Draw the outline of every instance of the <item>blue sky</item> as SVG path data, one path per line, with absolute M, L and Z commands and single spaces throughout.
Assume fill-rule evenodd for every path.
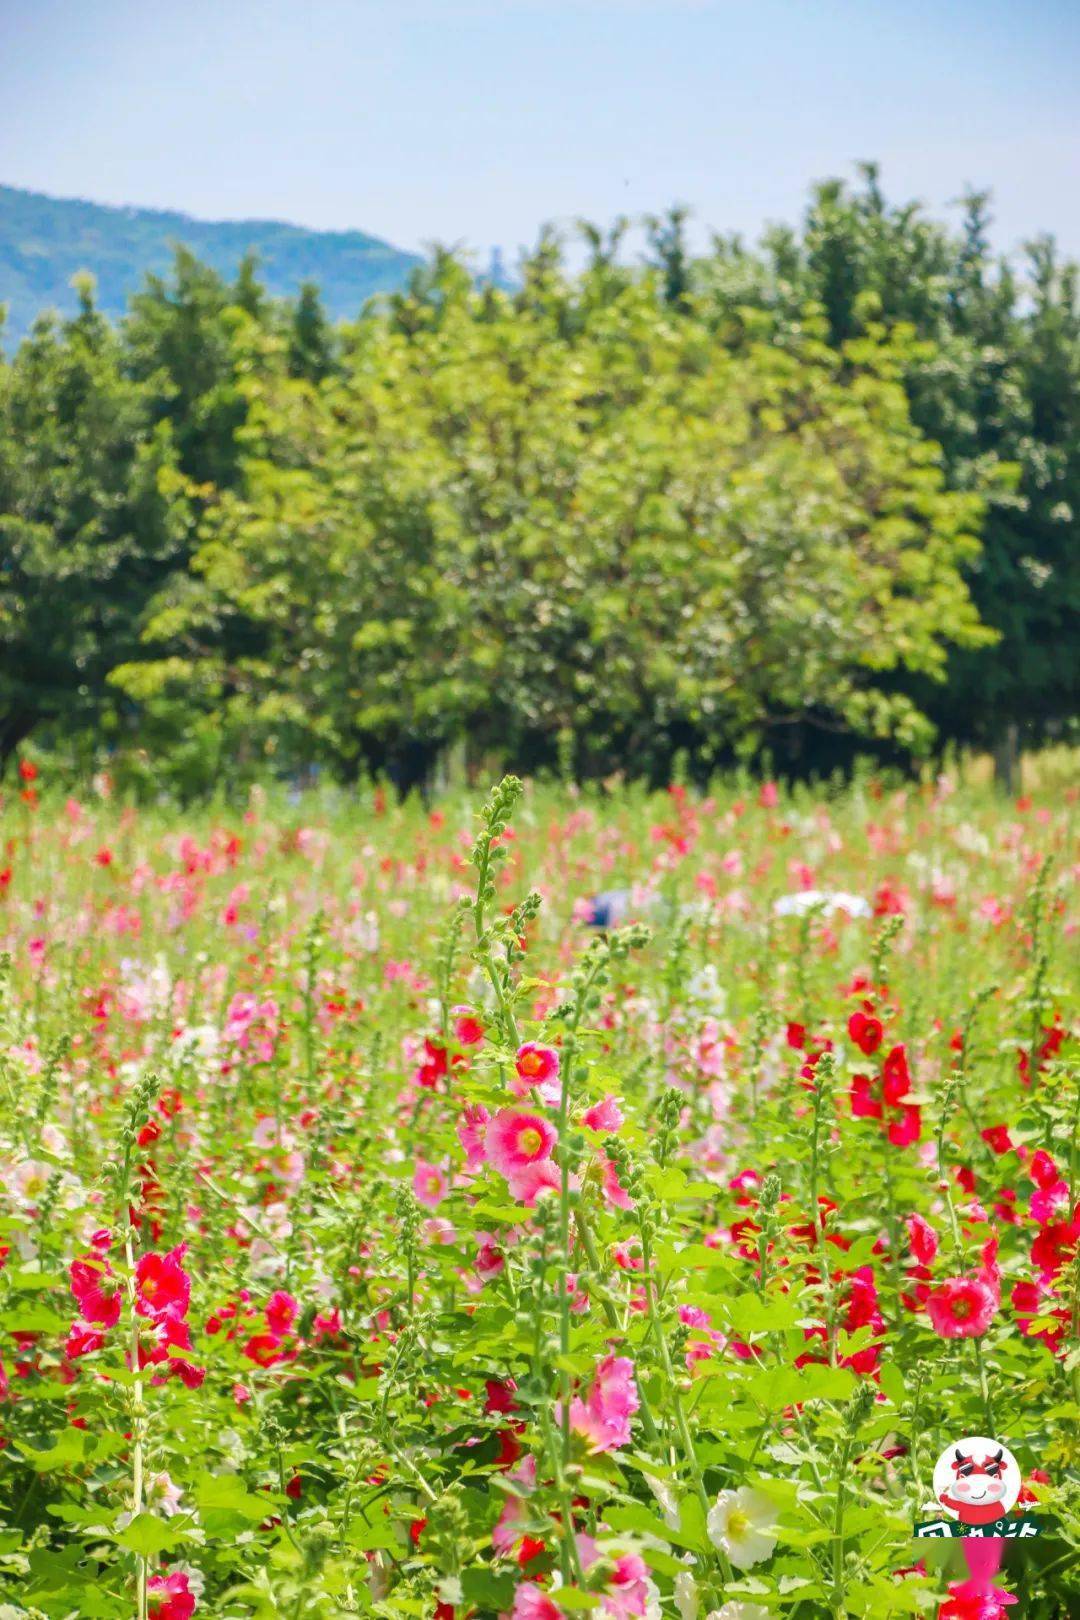
M 412 248 L 434 239 L 511 250 L 534 239 L 541 221 L 636 215 L 683 199 L 705 226 L 755 235 L 766 221 L 796 217 L 811 179 L 849 172 L 858 158 L 878 158 L 890 196 L 921 198 L 939 214 L 967 183 L 994 187 L 998 245 L 1009 248 L 1040 229 L 1052 229 L 1069 252 L 1080 257 L 1080 3 L 1005 0 L 586 0 L 197 0 L 0 0 L 0 182 L 109 202 L 180 208 L 206 218 L 273 217 L 318 227 L 360 227 Z

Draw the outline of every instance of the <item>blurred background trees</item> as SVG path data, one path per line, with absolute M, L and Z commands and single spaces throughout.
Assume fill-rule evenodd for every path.
M 1016 271 L 989 252 L 987 198 L 969 196 L 959 231 L 887 203 L 870 166 L 855 187 L 820 185 L 799 230 L 773 230 L 756 249 L 726 237 L 692 253 L 681 209 L 647 222 L 648 260 L 628 263 L 624 224 L 583 228 L 585 265 L 571 273 L 548 233 L 509 289 L 476 280 L 454 254 L 438 250 L 402 293 L 368 306 L 353 324 L 332 325 L 312 284 L 292 303 L 267 298 L 249 259 L 231 283 L 182 249 L 169 277 L 150 277 L 117 329 L 96 313 L 88 284 L 73 320 L 43 320 L 0 371 L 0 752 L 8 756 L 25 741 L 191 793 L 246 772 L 386 772 L 408 785 L 458 745 L 520 767 L 665 775 L 679 751 L 699 770 L 764 752 L 790 772 L 825 771 L 870 750 L 901 762 L 950 740 L 995 748 L 1004 774 L 1017 740 L 1063 734 L 1078 710 L 1080 331 L 1075 270 L 1040 240 Z

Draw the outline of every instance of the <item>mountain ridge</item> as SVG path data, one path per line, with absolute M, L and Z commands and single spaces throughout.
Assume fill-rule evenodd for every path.
M 3 333 L 8 350 L 30 331 L 36 317 L 50 309 L 66 315 L 77 309 L 77 296 L 69 282 L 81 270 L 95 275 L 99 305 L 112 319 L 120 316 L 147 273 L 166 274 L 176 245 L 182 243 L 220 273 L 232 276 L 247 251 L 258 255 L 260 278 L 274 296 L 294 296 L 305 279 L 317 282 L 329 315 L 336 320 L 356 315 L 368 297 L 400 288 L 423 258 L 362 230 L 321 231 L 275 219 L 203 220 L 179 210 L 97 203 L 85 198 L 57 198 L 30 189 L 0 184 L 0 302 L 9 310 Z

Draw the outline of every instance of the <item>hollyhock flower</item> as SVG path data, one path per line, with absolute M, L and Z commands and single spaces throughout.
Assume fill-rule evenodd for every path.
M 606 1202 L 612 1207 L 628 1210 L 634 1209 L 634 1201 L 619 1182 L 616 1166 L 606 1154 L 601 1154 L 600 1161 L 603 1175 L 602 1190 Z
M 446 1048 L 425 1038 L 423 1045 L 423 1060 L 416 1070 L 414 1076 L 415 1083 L 425 1089 L 433 1089 L 437 1084 L 439 1079 L 445 1076 L 449 1070 L 449 1060 Z
M 70 1328 L 65 1345 L 65 1354 L 71 1360 L 76 1360 L 85 1355 L 94 1353 L 104 1347 L 106 1343 L 105 1334 L 96 1328 L 77 1320 Z
M 869 1056 L 876 1052 L 882 1043 L 884 1027 L 880 1019 L 861 1011 L 851 1013 L 848 1022 L 849 1037 L 864 1055 Z
M 205 1369 L 195 1366 L 184 1353 L 192 1349 L 190 1329 L 183 1319 L 164 1313 L 153 1319 L 140 1335 L 138 1359 L 140 1367 L 153 1366 L 156 1371 L 152 1382 L 161 1383 L 173 1376 L 179 1377 L 186 1387 L 193 1389 L 200 1387 L 205 1378 Z
M 942 1338 L 978 1337 L 986 1333 L 994 1316 L 997 1302 L 992 1287 L 979 1277 L 949 1277 L 929 1293 L 926 1304 L 933 1328 Z
M 335 1307 L 328 1312 L 319 1313 L 313 1318 L 311 1331 L 313 1339 L 318 1342 L 326 1338 L 336 1338 L 343 1332 L 343 1324 L 339 1308 Z
M 710 1611 L 705 1620 L 773 1620 L 774 1611 L 770 1611 L 757 1604 L 738 1601 L 730 1601 L 723 1604 L 719 1610 Z
M 486 1130 L 491 1118 L 489 1111 L 483 1105 L 473 1104 L 464 1108 L 457 1125 L 457 1134 L 466 1154 L 465 1170 L 472 1173 L 485 1163 L 487 1158 L 486 1143 Z
M 609 1093 L 603 1099 L 586 1110 L 583 1116 L 583 1123 L 591 1129 L 608 1133 L 618 1132 L 623 1123 L 623 1116 L 616 1098 Z
M 616 1620 L 631 1620 L 635 1617 L 645 1616 L 650 1596 L 651 1583 L 648 1568 L 640 1555 L 632 1553 L 623 1555 L 616 1559 L 610 1583 L 602 1602 L 603 1612 L 614 1616 Z
M 452 1026 L 454 1037 L 458 1044 L 463 1046 L 482 1045 L 485 1031 L 483 1022 L 468 1006 L 461 1006 L 451 1009 L 454 1022 Z
M 910 1090 L 911 1079 L 904 1045 L 898 1044 L 892 1048 L 885 1058 L 882 1070 L 882 1091 L 885 1102 L 891 1104 L 897 1104 Z
M 563 1620 L 563 1611 L 555 1601 L 535 1583 L 527 1581 L 518 1586 L 515 1592 L 511 1620 Z
M 29 1207 L 33 1207 L 45 1192 L 53 1174 L 52 1167 L 45 1162 L 33 1160 L 25 1160 L 16 1166 L 10 1177 L 11 1189 L 17 1193 L 24 1204 Z
M 1078 1205 L 1070 1220 L 1048 1222 L 1041 1227 L 1031 1246 L 1031 1258 L 1043 1281 L 1051 1281 L 1056 1274 L 1072 1257 L 1080 1240 L 1080 1205 Z
M 528 1167 L 549 1159 L 557 1138 L 555 1128 L 545 1117 L 534 1112 L 510 1108 L 501 1110 L 490 1122 L 487 1128 L 486 1141 L 488 1159 L 495 1169 L 508 1180 Z
M 284 1290 L 277 1290 L 271 1296 L 267 1304 L 265 1313 L 269 1331 L 279 1337 L 283 1337 L 290 1332 L 299 1312 L 299 1305 L 295 1298 Z
M 1012 1150 L 1013 1146 L 1006 1124 L 1001 1124 L 996 1126 L 985 1128 L 980 1133 L 982 1139 L 987 1142 L 991 1149 L 996 1154 L 1001 1155 Z
M 161 1472 L 150 1476 L 147 1482 L 146 1492 L 148 1505 L 157 1511 L 162 1517 L 169 1518 L 179 1513 L 183 1494 L 182 1490 L 171 1478 L 167 1472 Z
M 269 1332 L 250 1336 L 241 1348 L 241 1353 L 257 1365 L 267 1369 L 277 1364 L 294 1358 L 295 1352 L 289 1350 L 282 1338 Z
M 536 1088 L 542 1100 L 550 1105 L 558 1104 L 561 1093 L 559 1078 L 560 1060 L 558 1051 L 551 1047 L 531 1042 L 520 1045 L 515 1057 L 515 1076 L 510 1083 L 511 1090 L 518 1097 L 525 1097 L 531 1088 Z
M 190 1302 L 191 1282 L 182 1264 L 187 1244 L 182 1244 L 166 1254 L 147 1253 L 141 1256 L 136 1266 L 136 1309 L 139 1315 L 152 1317 L 164 1314 L 182 1318 L 186 1313 Z
M 768 1558 L 776 1545 L 777 1510 L 769 1497 L 754 1488 L 743 1486 L 734 1491 L 721 1491 L 707 1517 L 707 1533 L 712 1544 L 725 1554 L 735 1568 L 742 1570 Z
M 509 1176 L 507 1184 L 510 1196 L 530 1208 L 534 1206 L 538 1197 L 546 1191 L 558 1191 L 561 1187 L 561 1176 L 558 1168 L 550 1158 L 528 1164 Z M 571 1177 L 571 1186 L 576 1185 L 575 1179 Z
M 521 1535 L 517 1527 L 520 1520 L 526 1516 L 527 1506 L 525 1495 L 514 1494 L 507 1497 L 497 1522 L 492 1531 L 492 1542 L 496 1552 L 511 1553 Z M 528 1456 L 506 1476 L 507 1480 L 522 1487 L 526 1493 L 531 1493 L 536 1483 L 536 1457 Z
M 166 1576 L 160 1575 L 151 1576 L 147 1583 L 150 1620 L 190 1620 L 196 1609 L 196 1599 L 190 1588 L 188 1576 L 181 1572 L 175 1572 Z
M 69 1270 L 71 1292 L 78 1304 L 83 1321 L 105 1327 L 114 1326 L 119 1320 L 121 1305 L 120 1285 L 104 1255 L 98 1252 L 72 1261 Z
M 477 1233 L 479 1244 L 474 1263 L 477 1274 L 485 1281 L 501 1273 L 505 1267 L 505 1257 L 495 1238 L 490 1233 Z
M 447 1177 L 442 1170 L 420 1158 L 415 1167 L 412 1185 L 414 1193 L 419 1203 L 429 1208 L 436 1208 L 446 1195 L 448 1188 Z
M 629 1443 L 631 1436 L 631 1421 L 640 1404 L 631 1359 L 608 1354 L 597 1365 L 591 1386 L 585 1399 L 576 1396 L 570 1405 L 570 1427 L 587 1441 L 592 1452 L 606 1452 L 615 1450 Z
M 907 1218 L 907 1229 L 912 1257 L 919 1265 L 928 1266 L 932 1263 L 938 1251 L 939 1243 L 938 1235 L 932 1226 L 920 1215 L 916 1213 Z

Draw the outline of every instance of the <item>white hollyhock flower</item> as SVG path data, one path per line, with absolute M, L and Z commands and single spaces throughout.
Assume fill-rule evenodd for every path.
M 776 1543 L 774 1531 L 777 1520 L 777 1511 L 771 1500 L 761 1492 L 749 1487 L 740 1487 L 737 1491 L 721 1491 L 707 1517 L 708 1534 L 713 1545 L 726 1554 L 731 1564 L 738 1569 L 745 1569 L 769 1557 Z
M 726 1603 L 718 1610 L 713 1611 L 707 1616 L 707 1620 L 771 1620 L 770 1612 L 760 1605 L 735 1601 Z
M 699 1605 L 697 1587 L 692 1574 L 684 1569 L 676 1575 L 673 1582 L 675 1604 L 682 1620 L 697 1620 Z

